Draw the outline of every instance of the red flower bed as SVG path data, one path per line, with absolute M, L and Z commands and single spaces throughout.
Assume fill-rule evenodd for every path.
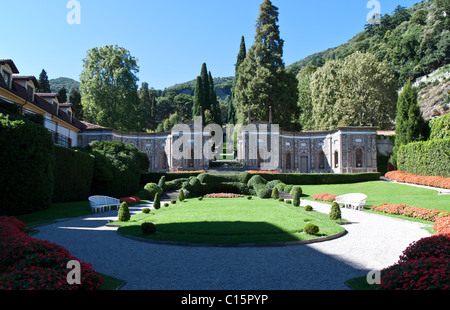
M 336 199 L 337 195 L 333 195 L 328 193 L 318 193 L 320 194 L 315 194 L 313 197 L 314 200 L 330 202 L 332 202 Z
M 386 177 L 392 180 L 403 183 L 408 183 L 412 184 L 428 186 L 442 188 L 446 189 L 450 189 L 450 178 L 430 176 L 418 176 L 410 173 L 398 171 L 392 171 L 385 174 Z
M 436 234 L 441 235 L 448 235 L 446 236 L 450 237 L 450 215 L 446 216 L 444 216 L 440 218 L 436 221 L 434 226 L 433 228 L 436 232 Z
M 25 224 L 13 217 L 0 217 L 0 290 L 92 290 L 97 289 L 102 285 L 103 281 L 102 277 L 94 271 L 91 265 L 80 261 L 81 271 L 81 285 L 69 285 L 67 282 L 67 276 L 70 271 L 67 267 L 67 263 L 72 260 L 79 260 L 71 255 L 65 248 L 47 241 L 43 241 L 32 238 L 25 234 Z
M 128 205 L 132 205 L 139 204 L 141 202 L 140 198 L 133 196 L 131 197 L 126 197 L 120 198 L 120 203 L 126 202 Z
M 397 215 L 402 215 L 415 218 L 420 219 L 426 220 L 434 222 L 439 218 L 447 214 L 447 212 L 434 209 L 429 209 L 413 207 L 407 205 L 399 204 L 382 204 L 371 207 L 372 210 L 385 213 Z
M 398 263 L 383 270 L 381 280 L 380 289 L 391 290 L 450 290 L 450 241 L 447 236 L 441 235 L 435 235 L 418 241 L 411 244 L 403 253 Z
M 253 174 L 279 174 L 279 172 L 277 171 L 271 171 L 255 170 L 249 170 L 246 172 Z
M 229 193 L 212 193 L 214 194 L 209 194 L 205 195 L 205 198 L 239 198 L 244 197 L 244 195 Z

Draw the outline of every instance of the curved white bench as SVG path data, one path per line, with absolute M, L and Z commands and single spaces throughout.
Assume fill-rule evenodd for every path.
M 91 208 L 93 212 L 103 211 L 105 209 L 111 210 L 111 206 L 116 206 L 117 209 L 119 209 L 120 205 L 121 204 L 119 199 L 114 198 L 106 196 L 92 196 L 88 198 Z
M 342 204 L 344 204 L 345 208 L 350 208 L 358 210 L 363 210 L 365 204 L 368 197 L 366 195 L 358 193 L 354 193 L 352 194 L 348 194 L 336 197 L 335 202 Z

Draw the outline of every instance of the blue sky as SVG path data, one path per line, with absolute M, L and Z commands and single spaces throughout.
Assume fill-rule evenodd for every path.
M 245 37 L 247 48 L 252 45 L 255 33 L 255 23 L 259 14 L 259 6 L 264 0 L 78 0 L 81 5 L 81 24 L 68 24 L 66 18 L 70 10 L 66 6 L 68 0 L 0 0 L 2 14 L 0 21 L 2 32 L 2 42 L 0 46 L 0 58 L 12 58 L 21 74 L 38 76 L 42 69 L 46 70 L 50 78 L 67 77 L 79 80 L 83 61 L 87 51 L 93 47 L 116 44 L 129 50 L 139 61 L 139 86 L 143 81 L 158 90 L 194 79 L 200 74 L 201 66 L 204 61 L 214 77 L 225 77 L 234 75 L 234 68 L 241 38 Z M 287 66 L 309 55 L 346 42 L 363 29 L 368 13 L 372 10 L 367 8 L 368 0 L 271 0 L 279 8 L 281 37 L 285 40 L 283 60 Z M 397 5 L 409 7 L 421 0 L 379 0 L 382 14 L 391 14 Z

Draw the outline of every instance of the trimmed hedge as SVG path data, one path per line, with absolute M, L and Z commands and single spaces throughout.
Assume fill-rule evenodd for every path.
M 397 159 L 397 166 L 398 170 L 411 173 L 416 175 L 433 176 L 450 177 L 450 138 L 437 140 L 431 140 L 423 142 L 417 142 L 404 145 L 399 149 Z
M 375 181 L 380 179 L 380 173 L 366 173 L 344 174 L 311 174 L 291 173 L 279 174 L 263 174 L 264 179 L 269 182 L 275 180 L 279 180 L 285 184 L 298 185 L 309 185 L 332 184 L 339 184 L 354 183 L 370 181 Z
M 91 155 L 75 150 L 55 145 L 55 152 L 56 159 L 55 170 L 55 177 L 53 197 L 53 202 L 61 202 L 80 201 L 85 200 L 89 197 L 93 178 L 95 158 Z
M 445 139 L 450 138 L 450 113 L 430 121 L 430 129 L 431 131 L 430 136 L 430 140 Z
M 8 215 L 21 215 L 48 208 L 52 200 L 53 192 L 55 161 L 54 144 L 50 132 L 44 127 L 17 116 L 10 115 L 6 116 L 0 113 L 0 188 L 0 214 L 5 213 Z

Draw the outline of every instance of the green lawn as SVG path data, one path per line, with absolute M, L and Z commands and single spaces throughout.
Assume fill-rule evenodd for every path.
M 368 196 L 366 206 L 373 206 L 381 203 L 400 204 L 404 204 L 415 207 L 430 209 L 435 209 L 450 212 L 450 195 L 438 195 L 438 191 L 402 184 L 394 183 L 390 183 L 383 181 L 366 182 L 350 184 L 326 185 L 302 185 L 304 198 L 312 200 L 313 194 L 323 193 L 327 193 L 335 195 L 340 195 L 352 193 L 362 193 Z
M 237 244 L 248 243 L 284 242 L 306 240 L 319 237 L 334 235 L 341 232 L 345 229 L 335 222 L 328 219 L 328 215 L 313 211 L 309 213 L 301 207 L 294 207 L 285 203 L 281 203 L 276 200 L 254 198 L 250 200 L 243 198 L 227 199 L 207 198 L 201 201 L 194 199 L 152 211 L 148 214 L 140 214 L 133 216 L 129 222 L 121 222 L 111 223 L 123 225 L 118 231 L 134 236 L 156 240 L 202 243 Z M 156 223 L 157 233 L 149 235 L 142 234 L 140 226 L 144 221 Z M 304 226 L 308 222 L 318 225 L 320 230 L 316 236 L 306 234 L 302 231 Z

